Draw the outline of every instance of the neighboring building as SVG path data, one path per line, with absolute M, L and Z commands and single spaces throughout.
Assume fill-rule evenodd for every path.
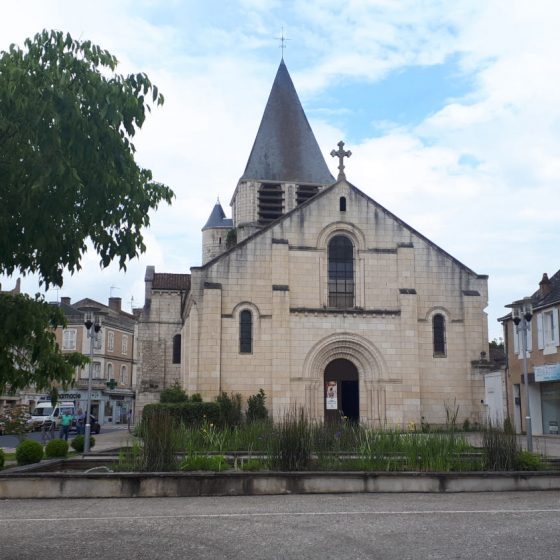
M 155 267 L 148 265 L 145 277 L 145 305 L 138 315 L 137 336 L 137 412 L 140 413 L 144 405 L 159 401 L 159 392 L 181 380 L 181 352 L 182 304 L 190 288 L 190 274 L 160 274 L 155 272 Z
M 529 380 L 529 401 L 532 423 L 532 432 L 536 435 L 546 434 L 557 435 L 560 423 L 560 349 L 559 326 L 560 292 L 560 269 L 550 279 L 545 272 L 539 284 L 539 288 L 531 297 L 533 312 L 527 344 L 527 357 Z M 526 400 L 523 373 L 523 356 L 521 340 L 512 319 L 513 315 L 509 314 L 499 319 L 504 327 L 504 335 L 508 360 L 508 406 L 517 432 L 525 431 Z
M 488 351 L 487 320 L 487 277 L 471 270 L 347 181 L 343 168 L 344 147 L 339 143 L 339 178 L 334 181 L 312 132 L 284 62 L 281 61 L 249 160 L 231 201 L 233 219 L 228 221 L 218 201 L 203 229 L 202 266 L 191 268 L 191 275 L 158 274 L 149 266 L 146 275 L 146 300 L 139 326 L 139 403 L 156 401 L 159 391 L 177 379 L 189 393 L 199 392 L 208 401 L 223 391 L 241 393 L 245 398 L 263 388 L 275 419 L 291 407 L 302 405 L 315 421 L 343 415 L 376 426 L 405 426 L 409 423 L 444 424 L 447 407 L 459 405 L 459 420 L 484 421 L 484 369 L 477 366 Z M 155 290 L 157 277 L 162 277 L 162 289 Z

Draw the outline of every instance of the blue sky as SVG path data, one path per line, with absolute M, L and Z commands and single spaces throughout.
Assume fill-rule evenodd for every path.
M 555 82 L 560 70 L 559 4 L 555 1 L 445 0 L 315 0 L 284 2 L 277 0 L 198 1 L 98 0 L 93 9 L 90 4 L 64 0 L 22 0 L 4 5 L 0 26 L 0 50 L 47 27 L 70 31 L 75 38 L 90 39 L 118 56 L 120 73 L 145 71 L 165 95 L 166 103 L 152 113 L 136 140 L 139 162 L 176 191 L 176 202 L 155 212 L 146 235 L 147 253 L 130 264 L 126 275 L 113 266 L 101 272 L 94 252 L 85 255 L 81 273 L 66 277 L 63 289 L 46 294 L 51 301 L 65 294 L 74 300 L 88 296 L 105 303 L 109 295 L 122 296 L 125 307 L 142 305 L 144 267 L 154 264 L 158 272 L 184 272 L 201 262 L 201 230 L 218 195 L 229 215 L 228 203 L 245 166 L 280 58 L 279 37 L 283 30 L 288 39 L 284 57 L 323 153 L 328 154 L 341 138 L 354 153 L 347 167 L 348 180 L 476 272 L 490 275 L 489 337 L 501 336 L 496 318 L 505 313 L 504 305 L 536 290 L 543 272 L 554 273 L 560 266 L 558 246 L 560 214 L 560 91 Z M 22 286 L 31 293 L 37 291 L 37 278 L 25 277 Z M 4 289 L 14 284 L 15 279 L 1 278 Z M 337 164 L 327 159 L 333 173 Z

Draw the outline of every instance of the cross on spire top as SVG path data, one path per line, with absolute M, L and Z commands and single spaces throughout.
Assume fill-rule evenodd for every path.
M 332 150 L 330 154 L 333 157 L 338 157 L 339 161 L 338 170 L 339 168 L 338 180 L 346 179 L 344 171 L 345 167 L 343 163 L 343 157 L 349 157 L 353 154 L 350 150 L 346 151 L 343 149 L 345 144 L 342 140 L 337 144 L 339 148 L 337 151 Z
M 281 42 L 280 47 L 282 50 L 282 61 L 283 59 L 284 50 L 286 47 L 285 42 L 291 39 L 286 38 L 284 35 L 283 26 L 282 29 L 281 37 L 276 37 L 276 39 L 277 39 Z

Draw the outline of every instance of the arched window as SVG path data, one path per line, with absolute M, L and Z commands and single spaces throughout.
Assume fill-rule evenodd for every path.
M 109 380 L 113 379 L 113 365 L 110 363 L 108 363 L 107 366 L 107 379 Z
M 446 357 L 446 347 L 445 324 L 445 317 L 441 314 L 434 315 L 432 320 L 433 334 L 433 349 L 434 357 Z
M 252 353 L 252 313 L 248 310 L 243 310 L 240 314 L 240 322 L 239 326 L 240 338 L 240 353 Z
M 127 384 L 128 382 L 127 370 L 127 366 L 123 365 L 121 368 L 121 378 L 120 380 L 122 384 Z
M 180 334 L 176 334 L 173 338 L 172 357 L 172 363 L 175 364 L 180 364 L 181 362 L 181 336 Z
M 348 237 L 341 235 L 337 235 L 332 238 L 328 246 L 328 302 L 329 307 L 342 308 L 349 308 L 354 306 L 354 282 L 353 259 L 353 245 Z
M 346 211 L 346 198 L 344 197 L 340 197 L 339 202 L 339 210 L 342 211 Z

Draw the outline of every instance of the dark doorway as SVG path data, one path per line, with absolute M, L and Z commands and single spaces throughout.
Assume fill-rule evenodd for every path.
M 324 375 L 324 401 L 325 421 L 337 421 L 344 417 L 353 422 L 359 422 L 359 388 L 358 371 L 355 365 L 347 359 L 335 359 L 327 365 Z

